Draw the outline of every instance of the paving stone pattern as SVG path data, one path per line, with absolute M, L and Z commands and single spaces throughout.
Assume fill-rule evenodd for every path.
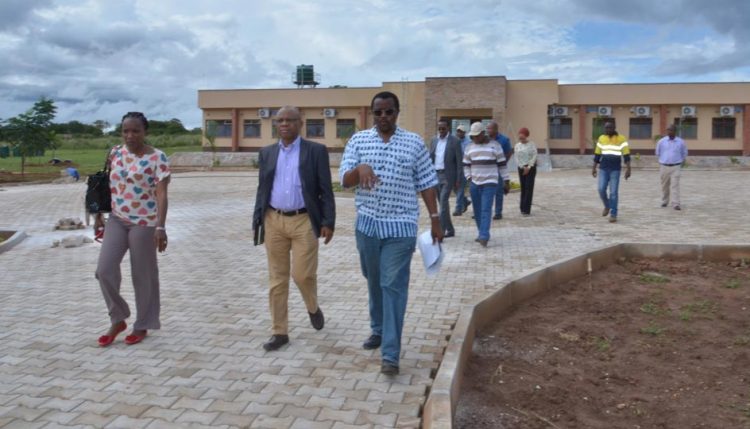
M 400 376 L 391 379 L 379 374 L 379 351 L 365 351 L 360 346 L 369 334 L 366 286 L 359 269 L 353 234 L 354 204 L 350 194 L 337 196 L 338 219 L 334 241 L 320 250 L 319 297 L 327 319 L 323 331 L 313 330 L 298 292 L 293 287 L 290 296 L 290 345 L 277 352 L 266 353 L 260 346 L 270 336 L 265 248 L 252 246 L 251 215 L 257 183 L 256 172 L 176 173 L 171 184 L 168 226 L 170 248 L 160 258 L 163 330 L 152 332 L 142 344 L 125 346 L 123 333 L 110 348 L 98 348 L 96 341 L 109 324 L 103 299 L 93 276 L 99 249 L 96 243 L 73 249 L 50 248 L 51 243 L 67 233 L 51 230 L 59 218 L 82 216 L 84 184 L 42 184 L 0 188 L 0 229 L 23 229 L 31 236 L 0 257 L 0 427 L 94 427 L 121 428 L 218 427 L 288 428 L 419 427 L 421 410 L 460 306 L 485 295 L 507 278 L 546 263 L 615 242 L 634 241 L 747 243 L 750 178 L 748 171 L 703 171 L 687 169 L 683 174 L 683 211 L 660 207 L 658 171 L 637 169 L 630 180 L 621 182 L 620 219 L 612 225 L 603 217 L 590 170 L 558 170 L 538 175 L 532 217 L 520 217 L 517 192 L 507 197 L 503 221 L 494 221 L 488 249 L 475 244 L 476 230 L 469 212 L 454 221 L 458 236 L 445 241 L 446 258 L 440 276 L 426 277 L 418 255 L 414 258 L 408 311 L 405 323 Z M 123 293 L 134 311 L 128 256 L 123 263 Z M 423 213 L 423 229 L 429 223 Z

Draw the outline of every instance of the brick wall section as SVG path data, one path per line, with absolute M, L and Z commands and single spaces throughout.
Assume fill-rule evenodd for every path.
M 743 129 L 742 146 L 742 150 L 743 156 L 750 156 L 750 104 L 743 105 Z
M 492 109 L 492 118 L 500 124 L 500 130 L 504 129 L 506 113 L 506 77 L 500 76 L 498 77 L 471 77 L 449 78 L 426 78 L 425 83 L 425 138 L 435 135 L 437 131 L 438 109 Z
M 587 135 L 587 118 L 586 105 L 578 105 L 579 114 L 579 118 L 578 122 L 579 126 L 579 154 L 585 154 L 588 146 L 586 141 Z

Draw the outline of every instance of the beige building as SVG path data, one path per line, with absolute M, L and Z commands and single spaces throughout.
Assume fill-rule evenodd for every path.
M 401 107 L 399 125 L 420 134 L 427 140 L 436 133 L 437 119 L 448 119 L 453 127 L 477 121 L 497 120 L 501 125 L 501 131 L 514 141 L 518 128 L 527 127 L 539 148 L 553 155 L 592 153 L 593 146 L 606 121 L 614 121 L 618 132 L 627 136 L 633 153 L 653 155 L 657 136 L 665 134 L 666 127 L 673 123 L 679 125 L 679 132 L 688 144 L 692 156 L 750 156 L 750 83 L 612 84 L 558 84 L 557 80 L 510 80 L 499 77 L 470 77 L 428 78 L 422 82 L 385 82 L 381 87 L 214 90 L 199 90 L 198 105 L 203 110 L 204 129 L 214 134 L 217 151 L 254 152 L 276 140 L 273 116 L 280 106 L 293 105 L 301 109 L 304 123 L 301 136 L 326 144 L 332 152 L 342 152 L 349 135 L 358 130 L 372 126 L 369 103 L 375 93 L 386 90 L 399 96 Z

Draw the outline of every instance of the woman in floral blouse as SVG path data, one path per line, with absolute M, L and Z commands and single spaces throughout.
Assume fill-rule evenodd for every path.
M 518 171 L 521 189 L 520 210 L 523 216 L 529 216 L 531 210 L 536 172 L 537 150 L 535 143 L 527 139 L 530 134 L 528 128 L 521 128 L 518 134 L 519 142 L 515 145 L 514 153 L 518 167 Z
M 165 226 L 168 205 L 167 188 L 170 181 L 170 171 L 166 155 L 161 151 L 147 144 L 145 140 L 149 122 L 141 112 L 130 112 L 122 117 L 122 137 L 124 144 L 113 148 L 109 157 L 110 169 L 110 185 L 112 196 L 112 211 L 106 223 L 96 274 L 107 306 L 111 324 L 109 331 L 98 340 L 100 346 L 105 347 L 110 345 L 119 333 L 127 328 L 126 319 L 131 315 L 128 305 L 120 294 L 121 276 L 120 265 L 126 252 L 130 251 L 131 271 L 135 293 L 136 317 L 131 334 L 125 337 L 125 343 L 129 345 L 140 343 L 146 336 L 147 330 L 160 328 L 160 308 L 157 251 L 162 252 L 167 248 L 167 236 Z M 104 218 L 99 213 L 94 226 L 96 230 L 104 225 Z

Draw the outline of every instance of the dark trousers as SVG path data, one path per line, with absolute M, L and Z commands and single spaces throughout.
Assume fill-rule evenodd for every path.
M 533 194 L 536 172 L 536 166 L 530 168 L 527 175 L 523 175 L 523 168 L 518 168 L 519 179 L 521 188 L 520 207 L 521 214 L 530 214 L 532 204 Z

